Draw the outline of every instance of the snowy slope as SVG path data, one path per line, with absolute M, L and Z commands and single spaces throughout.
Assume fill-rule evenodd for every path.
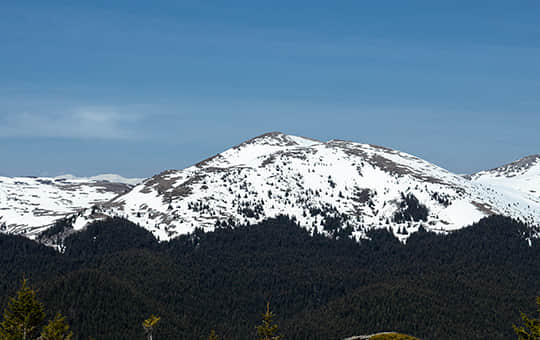
M 473 182 L 489 188 L 501 195 L 507 198 L 510 204 L 516 205 L 519 207 L 537 207 L 540 203 L 540 155 L 531 155 L 516 161 L 497 168 L 486 171 L 479 172 L 467 177 Z
M 540 224 L 540 157 L 532 156 L 499 168 L 464 177 L 450 172 L 426 161 L 405 153 L 379 146 L 339 140 L 325 142 L 274 132 L 254 138 L 183 170 L 168 170 L 143 181 L 123 179 L 113 175 L 80 179 L 69 176 L 58 178 L 0 178 L 0 225 L 4 224 L 4 232 L 23 234 L 33 238 L 38 232 L 46 229 L 58 218 L 73 214 L 75 230 L 80 230 L 92 221 L 109 216 L 122 216 L 145 227 L 161 240 L 192 232 L 197 226 L 211 231 L 216 228 L 256 222 L 282 214 L 294 216 L 300 224 L 312 232 L 360 238 L 371 228 L 390 228 L 402 241 L 421 227 L 438 232 L 446 232 L 462 228 L 490 214 L 500 214 L 514 217 L 535 225 Z
M 120 183 L 129 185 L 133 186 L 138 184 L 142 182 L 145 178 L 128 178 L 115 174 L 104 174 L 88 177 L 79 177 L 69 174 L 53 177 L 55 179 L 75 180 L 81 182 L 100 182 L 104 181 L 114 183 Z
M 329 234 L 340 232 L 332 227 L 338 221 L 346 226 L 346 234 L 362 238 L 370 228 L 391 228 L 398 237 L 405 239 L 420 227 L 441 232 L 455 230 L 470 224 L 489 214 L 503 214 L 535 223 L 540 222 L 540 205 L 537 200 L 523 201 L 523 196 L 510 191 L 499 191 L 496 187 L 462 177 L 409 154 L 374 145 L 335 140 L 325 142 L 273 132 L 254 138 L 184 170 L 169 170 L 146 180 L 127 193 L 102 206 L 100 213 L 125 217 L 147 228 L 162 240 L 193 231 L 196 226 L 212 231 L 216 226 L 251 223 L 281 214 L 293 216 L 308 230 Z M 85 226 L 93 217 L 87 214 L 76 221 L 76 230 Z M 422 205 L 426 208 L 424 217 L 422 213 Z
M 140 180 L 126 179 L 116 175 L 108 175 L 89 178 L 78 178 L 71 175 L 66 175 L 52 178 L 46 177 L 0 177 L 0 231 L 8 233 L 25 235 L 31 238 L 44 229 L 48 228 L 58 219 L 93 206 L 97 204 L 102 204 L 131 189 L 132 185 L 126 183 L 139 184 Z

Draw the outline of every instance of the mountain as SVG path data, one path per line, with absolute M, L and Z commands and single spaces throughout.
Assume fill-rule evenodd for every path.
M 202 228 L 206 231 L 243 224 L 253 224 L 277 215 L 288 215 L 312 233 L 319 233 L 335 237 L 363 238 L 370 229 L 387 228 L 403 241 L 421 228 L 438 232 L 447 232 L 462 228 L 490 215 L 499 214 L 519 219 L 527 224 L 540 224 L 540 168 L 538 156 L 531 156 L 499 168 L 467 176 L 458 175 L 412 155 L 385 147 L 340 140 L 322 141 L 275 132 L 256 137 L 182 170 L 168 170 L 140 182 L 122 179 L 113 176 L 78 179 L 70 176 L 55 179 L 33 178 L 2 179 L 0 190 L 1 222 L 5 223 L 4 231 L 24 234 L 31 237 L 49 227 L 55 219 L 73 214 L 73 228 L 78 231 L 91 222 L 109 216 L 124 217 L 144 227 L 162 241 Z
M 540 155 L 531 155 L 513 162 L 490 170 L 484 171 L 479 172 L 469 176 L 471 179 L 492 178 L 504 179 L 519 178 L 528 178 L 535 177 L 540 175 Z
M 510 198 L 515 203 L 522 207 L 537 206 L 540 202 L 540 155 L 531 155 L 497 168 L 476 173 L 469 176 L 472 181 L 486 186 Z
M 69 174 L 58 176 L 54 178 L 56 179 L 76 180 L 83 181 L 103 182 L 120 183 L 125 184 L 133 186 L 138 184 L 144 180 L 144 178 L 128 178 L 115 174 L 104 174 L 88 177 L 79 177 Z
M 135 179 L 128 179 L 115 175 L 104 175 L 87 178 L 80 178 L 70 175 L 65 175 L 56 177 L 0 177 L 0 231 L 12 234 L 20 234 L 33 238 L 39 233 L 53 225 L 56 220 L 93 206 L 104 203 L 128 191 L 141 180 Z
M 122 216 L 150 230 L 159 239 L 164 240 L 188 233 L 199 227 L 207 231 L 240 224 L 253 224 L 270 217 L 285 214 L 295 218 L 300 225 L 313 232 L 336 236 L 365 237 L 367 231 L 376 228 L 390 228 L 402 241 L 421 228 L 441 232 L 456 230 L 473 223 L 488 215 L 499 214 L 513 217 L 532 224 L 538 224 L 540 220 L 540 202 L 530 199 L 525 192 L 497 190 L 496 186 L 484 184 L 478 177 L 465 178 L 414 156 L 384 147 L 341 140 L 322 141 L 272 132 L 251 139 L 183 170 L 169 170 L 147 179 L 128 192 L 100 206 L 96 216 Z M 95 219 L 96 215 L 86 212 L 77 219 L 76 225 L 80 227 Z M 532 174 L 530 180 L 540 186 L 540 176 Z

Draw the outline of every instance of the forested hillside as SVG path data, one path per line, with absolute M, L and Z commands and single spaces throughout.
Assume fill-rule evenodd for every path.
M 15 295 L 24 275 L 38 291 L 38 297 L 46 304 L 49 317 L 58 311 L 67 316 L 77 339 L 145 339 L 141 322 L 152 313 L 162 318 L 154 334 L 154 339 L 207 339 L 212 329 L 223 339 L 249 339 L 255 336 L 255 328 L 269 300 L 282 334 L 288 339 L 338 339 L 359 334 L 369 334 L 389 330 L 412 334 L 422 339 L 507 339 L 515 336 L 511 326 L 520 322 L 520 311 L 529 313 L 535 310 L 535 296 L 540 295 L 538 280 L 540 276 L 540 243 L 527 240 L 529 227 L 508 218 L 492 216 L 469 227 L 445 236 L 420 231 L 410 236 L 406 244 L 402 244 L 390 233 L 382 229 L 370 232 L 370 239 L 358 243 L 345 238 L 330 239 L 319 235 L 312 235 L 286 217 L 271 219 L 257 225 L 222 229 L 209 233 L 199 231 L 159 244 L 149 232 L 123 219 L 112 219 L 90 225 L 86 231 L 68 236 L 63 254 L 20 237 L 0 235 L 0 307 L 6 307 L 9 296 Z

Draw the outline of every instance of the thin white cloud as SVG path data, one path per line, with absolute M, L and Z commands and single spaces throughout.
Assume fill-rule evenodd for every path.
M 117 110 L 105 108 L 79 108 L 67 113 L 33 113 L 27 112 L 15 114 L 7 114 L 0 118 L 0 137 L 44 137 L 63 138 L 86 139 L 132 139 L 137 137 L 137 122 L 144 117 L 139 114 L 130 114 L 118 112 Z

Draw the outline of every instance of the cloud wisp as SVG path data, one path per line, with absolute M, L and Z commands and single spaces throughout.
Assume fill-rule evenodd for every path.
M 137 130 L 138 124 L 144 117 L 139 114 L 132 114 L 122 113 L 116 110 L 99 108 L 80 108 L 64 113 L 33 113 L 27 112 L 15 114 L 7 114 L 0 118 L 0 137 L 10 138 L 25 137 L 59 138 L 82 139 L 135 139 L 139 137 Z

